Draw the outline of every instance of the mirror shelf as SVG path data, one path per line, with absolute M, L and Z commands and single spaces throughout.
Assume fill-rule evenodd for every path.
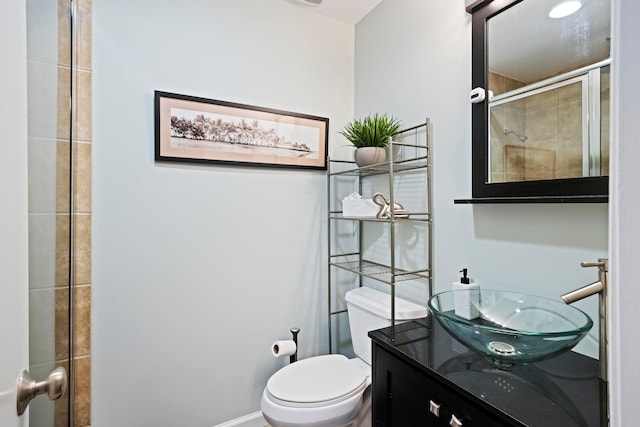
M 487 89 L 485 102 L 472 103 L 472 197 L 456 199 L 454 203 L 608 203 L 609 85 L 609 30 L 607 18 L 610 6 L 609 0 L 584 0 L 584 12 L 560 24 L 562 31 L 543 43 L 543 37 L 535 37 L 533 31 L 554 31 L 544 10 L 550 3 L 546 0 L 478 0 L 468 4 L 467 11 L 472 14 L 472 87 Z M 549 54 L 551 45 L 563 45 L 567 54 L 546 64 L 541 63 L 555 56 Z M 583 44 L 564 46 L 565 39 L 580 39 Z M 544 52 L 542 57 L 531 57 L 535 51 Z M 591 21 L 593 15 L 598 15 L 598 21 Z M 534 45 L 539 38 L 541 45 Z
M 527 196 L 519 197 L 515 196 L 503 197 L 484 197 L 461 199 L 454 199 L 454 204 L 504 204 L 517 203 L 521 204 L 528 203 L 608 203 L 608 195 L 604 195 L 569 196 Z

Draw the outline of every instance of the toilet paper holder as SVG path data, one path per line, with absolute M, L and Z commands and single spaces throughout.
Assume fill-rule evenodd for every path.
M 290 363 L 293 363 L 297 361 L 297 336 L 300 331 L 300 329 L 296 327 L 289 329 L 293 336 L 291 340 L 286 340 L 276 341 L 272 344 L 271 349 L 271 353 L 274 357 L 289 356 Z
M 290 356 L 290 363 L 293 363 L 297 361 L 297 349 L 298 347 L 297 336 L 301 329 L 297 327 L 293 327 L 289 330 L 292 334 L 292 338 L 296 346 L 296 350 L 294 354 Z

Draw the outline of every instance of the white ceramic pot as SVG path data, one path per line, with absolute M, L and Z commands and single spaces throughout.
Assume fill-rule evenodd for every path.
M 355 150 L 354 154 L 354 158 L 357 165 L 361 167 L 384 162 L 386 158 L 386 152 L 385 148 L 381 147 L 360 147 Z

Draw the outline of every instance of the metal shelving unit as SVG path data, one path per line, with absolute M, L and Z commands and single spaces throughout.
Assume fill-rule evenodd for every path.
M 328 195 L 328 302 L 329 351 L 333 352 L 332 317 L 341 313 L 346 313 L 345 309 L 333 309 L 333 276 L 336 270 L 347 271 L 357 276 L 360 287 L 364 280 L 371 280 L 386 284 L 390 287 L 392 325 L 395 325 L 395 306 L 396 284 L 406 281 L 416 281 L 424 282 L 429 296 L 433 294 L 433 218 L 432 187 L 432 129 L 430 120 L 426 119 L 424 123 L 399 131 L 390 141 L 388 149 L 389 159 L 383 163 L 364 167 L 357 167 L 353 161 L 334 160 L 328 159 L 327 177 Z M 343 216 L 340 203 L 345 194 L 336 194 L 340 191 L 332 191 L 334 180 L 352 178 L 354 187 L 362 194 L 363 184 L 369 179 L 387 179 L 390 207 L 396 202 L 394 190 L 401 176 L 418 171 L 422 175 L 423 170 L 426 186 L 425 209 L 408 210 L 409 217 L 396 217 L 392 212 L 389 218 L 347 218 Z M 396 262 L 397 256 L 396 242 L 397 228 L 422 222 L 426 240 L 426 253 L 424 257 L 424 265 L 414 269 L 400 268 Z M 389 245 L 389 262 L 381 262 L 375 259 L 367 259 L 363 254 L 363 239 L 365 223 L 381 223 L 388 227 Z M 354 224 L 358 238 L 357 249 L 352 252 L 339 252 L 332 246 L 332 232 L 346 222 Z

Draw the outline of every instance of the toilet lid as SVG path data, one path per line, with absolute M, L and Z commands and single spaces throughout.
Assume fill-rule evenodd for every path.
M 329 405 L 349 398 L 365 389 L 367 376 L 363 370 L 343 355 L 334 354 L 307 358 L 291 364 L 278 371 L 268 380 L 266 389 L 272 399 L 278 403 L 287 406 L 308 407 Z

